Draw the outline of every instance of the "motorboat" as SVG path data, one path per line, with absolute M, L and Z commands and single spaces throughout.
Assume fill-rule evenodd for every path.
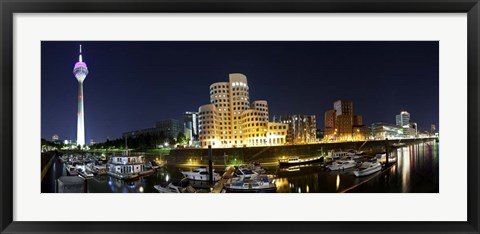
M 260 166 L 260 164 L 258 163 L 252 162 L 254 163 L 238 166 L 241 169 L 245 169 L 250 170 L 259 174 L 264 174 L 266 173 L 266 169 Z
M 189 180 L 186 178 L 185 178 L 180 181 L 176 183 L 170 183 L 165 186 L 159 185 L 154 185 L 154 187 L 158 192 L 163 193 L 195 193 L 196 191 L 190 184 Z
M 78 175 L 78 173 L 77 169 L 73 164 L 69 163 L 67 163 L 65 168 L 67 172 L 68 175 L 74 176 Z
M 236 181 L 232 180 L 231 182 L 226 184 L 225 187 L 226 192 L 239 193 L 263 193 L 276 192 L 277 187 L 274 181 L 270 182 L 268 177 L 259 177 L 258 179 L 254 180 L 250 180 L 248 179 Z
M 354 172 L 355 176 L 359 177 L 364 176 L 366 176 L 372 174 L 381 170 L 382 166 L 380 162 L 370 162 L 366 161 L 368 162 L 363 162 Z
M 94 176 L 95 175 L 90 172 L 91 171 L 84 170 L 81 168 L 77 168 L 78 173 L 81 177 L 86 178 L 93 178 Z
M 305 164 L 319 162 L 323 162 L 324 160 L 324 156 L 318 156 L 316 157 L 306 158 L 292 157 L 284 159 L 280 159 L 279 161 L 279 165 L 282 166 L 290 166 L 298 164 Z
M 357 166 L 357 162 L 355 160 L 351 159 L 339 159 L 332 163 L 331 165 L 327 166 L 330 170 L 334 171 L 335 170 L 343 170 L 355 167 Z
M 235 167 L 234 175 L 232 176 L 236 177 L 241 180 L 248 179 L 254 179 L 258 178 L 259 174 L 254 171 L 251 170 L 243 167 Z
M 201 167 L 191 171 L 181 171 L 182 174 L 187 178 L 192 180 L 209 181 L 210 179 L 210 177 L 208 169 L 205 167 Z M 213 172 L 213 181 L 218 181 L 222 178 L 221 177 L 218 173 Z

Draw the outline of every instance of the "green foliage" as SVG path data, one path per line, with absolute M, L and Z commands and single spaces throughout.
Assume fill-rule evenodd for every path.
M 176 142 L 180 145 L 184 145 L 188 143 L 188 141 L 185 136 L 182 132 L 179 132 L 177 135 L 177 137 Z

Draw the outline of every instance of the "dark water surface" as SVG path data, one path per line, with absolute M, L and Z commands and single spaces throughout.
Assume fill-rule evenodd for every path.
M 325 193 L 348 192 L 379 193 L 439 193 L 439 144 L 433 141 L 426 143 L 415 144 L 392 150 L 391 154 L 397 156 L 397 162 L 384 170 L 368 176 L 359 178 L 353 175 L 353 169 L 341 171 L 330 171 L 317 165 L 305 165 L 287 168 L 281 168 L 277 166 L 266 168 L 268 173 L 277 175 L 275 181 L 277 185 L 277 192 L 286 193 Z M 167 166 L 152 175 L 144 177 L 132 182 L 127 182 L 113 178 L 107 175 L 96 176 L 87 180 L 87 190 L 91 193 L 157 193 L 153 186 L 162 183 L 180 180 L 183 176 L 179 171 L 194 169 L 174 166 Z M 41 188 L 43 193 L 55 192 L 55 180 L 66 173 L 61 162 L 56 159 L 42 182 Z M 203 191 L 209 191 L 209 185 L 205 182 L 195 182 L 193 186 Z M 216 172 L 223 173 L 224 167 L 216 167 Z

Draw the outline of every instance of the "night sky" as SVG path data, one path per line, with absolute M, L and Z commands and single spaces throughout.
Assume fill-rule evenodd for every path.
M 89 73 L 84 84 L 86 142 L 120 138 L 123 132 L 139 129 L 153 127 L 156 121 L 169 118 L 181 120 L 184 111 L 198 111 L 198 106 L 209 103 L 209 87 L 211 83 L 228 81 L 228 73 L 242 73 L 246 75 L 250 89 L 250 100 L 268 100 L 270 119 L 275 115 L 292 114 L 313 114 L 317 116 L 317 127 L 324 129 L 324 111 L 333 108 L 333 102 L 340 99 L 353 100 L 354 114 L 362 115 L 364 124 L 369 125 L 374 122 L 386 122 L 395 124 L 395 115 L 404 110 L 411 113 L 411 122 L 417 122 L 420 130 L 429 130 L 432 123 L 438 127 L 439 111 L 439 42 L 328 42 L 322 41 L 266 42 L 106 42 L 79 41 L 69 42 L 50 41 L 41 43 L 41 137 L 50 140 L 53 134 L 58 134 L 61 139 L 76 139 L 77 82 L 72 72 L 74 64 L 78 61 L 78 47 L 82 43 L 83 59 L 88 65 Z

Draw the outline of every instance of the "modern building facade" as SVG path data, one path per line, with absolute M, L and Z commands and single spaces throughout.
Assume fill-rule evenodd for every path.
M 273 122 L 279 123 L 283 123 L 288 125 L 287 129 L 286 144 L 303 144 L 312 143 L 316 142 L 316 115 L 285 115 L 278 117 L 274 117 Z
M 403 138 L 403 127 L 401 127 L 397 125 L 386 123 L 381 122 L 377 123 L 373 123 L 372 126 L 372 137 L 376 140 L 385 140 L 386 138 L 391 139 L 396 139 Z
M 207 147 L 210 145 L 216 148 L 233 147 L 275 145 L 285 144 L 286 139 L 287 124 L 269 123 L 268 105 L 267 101 L 261 100 L 250 102 L 249 92 L 249 88 L 246 76 L 239 73 L 229 74 L 229 82 L 218 82 L 210 85 L 210 104 L 203 105 L 199 107 L 199 139 L 201 147 Z
M 185 137 L 189 140 L 189 145 L 194 145 L 195 142 L 198 142 L 198 123 L 199 125 L 198 119 L 199 115 L 198 112 L 185 112 L 183 116 L 183 125 L 184 133 Z
M 410 118 L 410 113 L 406 111 L 401 111 L 399 115 L 396 115 L 396 125 L 403 128 L 402 132 L 404 138 L 409 138 L 414 137 L 417 135 L 418 135 L 417 125 L 416 123 L 412 123 L 410 122 L 411 116 Z
M 82 55 L 82 46 L 80 45 L 79 61 L 75 63 L 74 67 L 73 72 L 78 82 L 78 89 L 77 124 L 77 145 L 80 145 L 81 147 L 85 146 L 85 138 L 84 115 L 84 104 L 83 87 L 83 83 L 85 79 L 89 72 L 87 65 L 83 60 Z
M 402 112 L 398 115 L 396 115 L 396 125 L 404 127 L 405 126 L 409 125 L 410 121 L 410 113 L 409 113 L 406 111 L 400 111 Z

